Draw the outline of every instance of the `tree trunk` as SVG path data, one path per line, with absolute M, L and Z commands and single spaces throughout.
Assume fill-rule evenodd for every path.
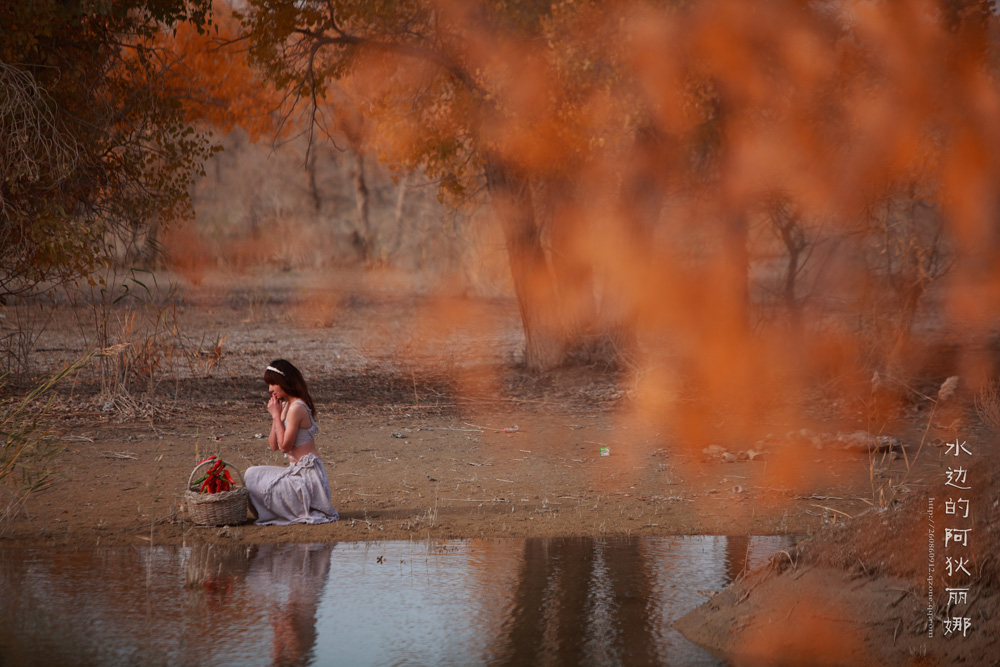
M 594 271 L 593 262 L 574 251 L 572 247 L 579 234 L 586 216 L 575 201 L 577 197 L 569 184 L 559 178 L 547 182 L 545 187 L 534 192 L 536 217 L 541 225 L 549 228 L 550 259 L 560 307 L 560 317 L 566 336 L 564 341 L 571 352 L 589 352 L 589 344 L 597 330 L 598 310 L 595 292 Z
M 804 263 L 803 255 L 808 247 L 808 242 L 797 212 L 786 196 L 778 194 L 769 201 L 769 216 L 771 223 L 776 229 L 788 256 L 782 291 L 782 298 L 788 311 L 793 328 L 797 331 L 801 324 L 802 309 L 797 294 L 798 290 L 797 283 L 798 277 Z
M 729 211 L 724 231 L 724 259 L 729 270 L 724 284 L 719 287 L 723 290 L 721 295 L 723 302 L 728 308 L 728 312 L 724 313 L 722 325 L 731 332 L 746 335 L 750 330 L 749 304 L 750 306 L 749 281 L 748 224 L 745 211 Z
M 514 288 L 519 307 L 525 334 L 525 366 L 532 371 L 544 371 L 559 365 L 563 360 L 565 347 L 558 315 L 558 305 L 551 272 L 541 242 L 541 234 L 535 218 L 528 180 L 494 159 L 488 159 L 485 168 L 487 187 L 505 237 Z
M 392 247 L 383 249 L 382 259 L 387 261 L 389 256 L 396 253 L 400 250 L 405 235 L 404 230 L 405 225 L 404 220 L 406 197 L 410 189 L 410 185 L 412 178 L 412 172 L 407 170 L 399 180 L 397 191 L 397 196 L 394 211 L 394 232 Z
M 316 148 L 314 145 L 309 151 L 306 166 L 309 190 L 313 205 L 314 212 L 319 215 L 321 208 L 321 199 L 317 184 L 316 173 Z
M 665 137 L 651 126 L 637 130 L 629 171 L 624 175 L 620 199 L 622 214 L 624 240 L 627 266 L 612 266 L 607 279 L 608 286 L 602 305 L 602 328 L 600 345 L 604 359 L 610 363 L 621 364 L 633 358 L 637 344 L 637 330 L 639 305 L 636 294 L 636 276 L 641 274 L 643 267 L 652 260 L 653 231 L 663 206 L 664 190 L 662 168 L 667 159 Z
M 394 212 L 394 218 L 397 228 L 402 229 L 403 221 L 405 199 L 409 189 L 412 172 L 408 171 L 402 177 L 399 182 L 396 202 Z
M 362 154 L 355 150 L 351 150 L 354 160 L 352 167 L 351 176 L 355 191 L 356 201 L 357 225 L 351 236 L 351 242 L 363 262 L 370 263 L 373 247 L 369 217 L 369 194 L 364 175 L 364 159 Z

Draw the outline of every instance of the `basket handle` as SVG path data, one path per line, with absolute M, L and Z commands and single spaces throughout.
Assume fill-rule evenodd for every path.
M 190 489 L 196 474 L 201 467 L 209 464 L 213 465 L 222 459 L 216 458 L 212 458 L 201 463 L 196 466 L 189 477 L 187 488 Z M 245 487 L 245 483 L 237 467 L 232 464 L 232 463 L 222 460 L 224 467 L 228 466 L 235 471 L 240 482 L 241 486 Z

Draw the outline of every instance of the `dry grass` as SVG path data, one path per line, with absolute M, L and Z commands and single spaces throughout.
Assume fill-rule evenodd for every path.
M 161 411 L 153 397 L 158 386 L 169 377 L 179 361 L 186 362 L 191 372 L 201 378 L 210 375 L 222 365 L 227 337 L 220 334 L 194 341 L 182 334 L 178 306 L 185 301 L 180 288 L 172 279 L 165 287 L 159 284 L 155 273 L 132 268 L 124 279 L 106 281 L 107 285 L 100 292 L 82 295 L 87 307 L 80 312 L 86 313 L 79 323 L 85 346 L 101 349 L 99 370 L 101 387 L 99 400 L 105 412 L 113 412 L 120 420 L 132 420 L 153 417 Z
M 984 384 L 974 399 L 976 411 L 981 421 L 996 433 L 1000 433 L 1000 380 L 994 380 Z
M 919 445 L 912 458 L 907 453 L 905 447 L 901 449 L 905 471 L 895 483 L 890 475 L 885 475 L 885 480 L 876 486 L 876 478 L 880 476 L 880 472 L 889 470 L 892 463 L 892 447 L 884 448 L 881 452 L 873 445 L 869 452 L 868 462 L 869 478 L 872 490 L 872 500 L 879 507 L 887 506 L 897 499 L 906 486 L 914 467 L 925 447 L 930 430 L 940 406 L 953 400 L 960 380 L 959 376 L 950 376 L 942 383 L 935 397 L 928 396 L 919 392 L 898 380 L 888 379 L 900 384 L 908 391 L 922 399 L 931 402 L 931 406 Z M 994 416 L 999 420 L 995 423 L 1000 424 L 1000 394 L 994 385 L 992 408 Z M 873 380 L 873 385 L 881 382 L 877 372 Z M 980 401 L 977 395 L 976 403 L 978 410 Z
M 0 405 L 0 535 L 10 519 L 18 513 L 31 492 L 44 488 L 53 473 L 56 459 L 62 448 L 58 442 L 49 437 L 49 431 L 44 419 L 53 399 L 52 389 L 61 381 L 89 363 L 96 353 L 90 353 L 68 365 L 60 371 L 42 381 L 23 397 L 8 400 Z M 4 386 L 6 375 L 0 379 L 0 390 Z

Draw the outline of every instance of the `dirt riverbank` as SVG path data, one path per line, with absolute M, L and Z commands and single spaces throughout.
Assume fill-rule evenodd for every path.
M 774 557 L 769 565 L 747 575 L 679 620 L 676 627 L 690 639 L 730 659 L 736 665 L 997 665 L 1000 652 L 1000 569 L 1000 468 L 996 465 L 994 440 L 979 439 L 963 463 L 945 462 L 939 482 L 888 507 L 872 510 L 850 521 L 827 528 Z M 947 471 L 967 470 L 962 490 L 949 483 L 959 479 Z

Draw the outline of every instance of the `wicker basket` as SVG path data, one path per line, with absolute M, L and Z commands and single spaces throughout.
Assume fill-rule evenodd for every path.
M 215 464 L 217 460 L 213 459 L 197 465 L 190 475 L 185 493 L 185 504 L 191 521 L 199 525 L 214 526 L 243 524 L 247 519 L 249 493 L 237 468 L 230 463 L 223 461 L 224 466 L 228 466 L 235 471 L 241 486 L 230 491 L 209 494 L 199 492 L 198 488 L 193 486 L 193 481 L 198 470 L 207 464 Z

